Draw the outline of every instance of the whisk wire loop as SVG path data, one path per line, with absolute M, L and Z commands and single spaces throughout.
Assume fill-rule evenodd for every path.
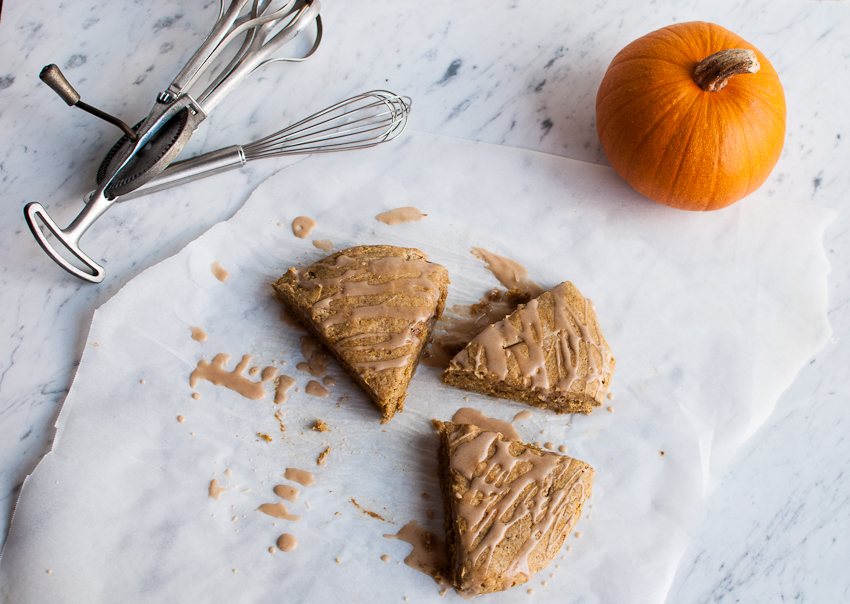
M 352 97 L 325 109 L 280 131 L 243 146 L 247 159 L 280 155 L 330 152 L 371 147 L 397 137 L 404 129 L 411 106 L 410 98 L 393 94 L 387 91 L 375 90 Z

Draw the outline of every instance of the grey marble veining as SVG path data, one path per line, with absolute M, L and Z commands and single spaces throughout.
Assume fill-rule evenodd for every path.
M 850 443 L 847 437 L 846 396 L 826 388 L 806 389 L 805 373 L 787 393 L 768 424 L 744 447 L 734 470 L 717 488 L 698 538 L 683 560 L 669 602 L 766 602 L 770 601 L 845 602 L 850 594 L 844 570 L 850 557 L 850 539 L 846 536 L 850 515 L 848 474 L 840 467 L 850 454 Z
M 668 601 L 839 601 L 846 599 L 850 581 L 841 571 L 850 559 L 847 481 L 842 472 L 850 447 L 842 436 L 850 383 L 846 375 L 850 353 L 840 344 L 850 329 L 848 220 L 850 111 L 846 102 L 850 87 L 850 5 L 845 1 L 679 1 L 659 3 L 606 2 L 360 3 L 326 0 L 323 11 L 327 37 L 318 55 L 304 65 L 275 65 L 256 75 L 222 104 L 195 135 L 186 154 L 251 140 L 350 94 L 381 86 L 414 97 L 410 129 L 525 148 L 605 164 L 595 132 L 595 91 L 613 54 L 632 39 L 669 23 L 703 18 L 724 25 L 762 49 L 781 75 L 788 103 L 788 127 L 783 157 L 761 191 L 781 198 L 833 207 L 841 213 L 826 235 L 825 248 L 834 271 L 828 296 L 834 339 L 800 374 L 769 420 L 739 453 L 735 467 L 710 498 L 702 530 L 683 559 Z M 2 542 L 19 485 L 50 445 L 55 417 L 73 378 L 93 311 L 143 269 L 175 253 L 215 223 L 228 217 L 277 166 L 273 161 L 191 186 L 185 193 L 167 193 L 112 208 L 83 240 L 84 249 L 107 262 L 108 280 L 94 288 L 65 275 L 43 255 L 23 223 L 21 209 L 26 202 L 40 200 L 61 225 L 78 212 L 101 157 L 120 135 L 118 130 L 64 104 L 36 78 L 42 66 L 55 61 L 86 101 L 131 121 L 139 119 L 205 36 L 217 4 L 174 1 L 143 3 L 4 3 L 0 31 L 0 197 L 4 218 L 0 223 L 1 335 L 6 344 L 0 351 L 0 538 Z

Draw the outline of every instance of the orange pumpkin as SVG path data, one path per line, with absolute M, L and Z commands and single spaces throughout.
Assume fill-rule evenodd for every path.
M 629 44 L 614 57 L 600 86 L 596 101 L 597 129 L 603 149 L 615 170 L 639 192 L 660 203 L 686 210 L 713 210 L 725 207 L 753 192 L 765 181 L 779 158 L 784 142 L 786 109 L 783 90 L 776 71 L 759 51 L 736 35 L 717 25 L 699 22 L 672 25 L 651 33 Z

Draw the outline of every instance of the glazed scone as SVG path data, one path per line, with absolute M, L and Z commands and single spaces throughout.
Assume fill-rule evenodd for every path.
M 608 390 L 615 366 L 615 360 L 599 326 L 592 302 L 584 298 L 572 283 L 565 282 L 527 303 L 500 321 L 487 327 L 454 357 L 442 377 L 444 383 L 464 389 L 526 403 L 560 413 L 589 412 L 601 405 Z
M 593 486 L 594 470 L 584 462 L 510 439 L 497 432 L 489 432 L 471 424 L 457 424 L 432 420 L 440 432 L 440 476 L 446 519 L 447 548 L 450 558 L 450 574 L 456 589 L 461 595 L 470 596 L 504 590 L 527 581 L 537 572 L 547 566 L 558 552 L 580 516 L 582 507 Z
M 381 410 L 383 424 L 402 410 L 407 389 L 434 324 L 443 312 L 449 279 L 445 267 L 427 261 L 424 253 L 416 249 L 379 245 L 354 247 L 337 252 L 303 269 L 291 268 L 272 285 L 275 295 L 321 342 Z

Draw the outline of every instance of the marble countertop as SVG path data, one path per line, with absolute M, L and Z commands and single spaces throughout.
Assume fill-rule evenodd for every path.
M 829 314 L 833 340 L 802 371 L 780 399 L 772 416 L 739 451 L 730 471 L 710 495 L 703 524 L 671 581 L 667 602 L 800 600 L 830 602 L 846 600 L 850 582 L 844 571 L 850 559 L 850 485 L 842 463 L 850 454 L 845 406 L 850 390 L 850 350 L 840 342 L 850 330 L 848 219 L 850 111 L 846 102 L 850 87 L 850 2 L 786 1 L 557 2 L 433 3 L 418 6 L 386 1 L 363 3 L 323 2 L 326 41 L 308 64 L 269 66 L 222 103 L 189 145 L 186 154 L 250 140 L 280 128 L 282 120 L 304 115 L 354 93 L 381 87 L 413 97 L 414 107 L 409 129 L 517 147 L 608 165 L 595 133 L 595 92 L 614 53 L 638 36 L 677 21 L 704 20 L 721 24 L 753 43 L 770 59 L 783 81 L 788 105 L 787 135 L 782 157 L 761 192 L 781 199 L 833 208 L 839 215 L 827 232 L 823 245 L 833 270 L 829 283 Z M 0 352 L 0 544 L 4 539 L 21 483 L 51 446 L 54 422 L 73 380 L 94 310 L 143 270 L 172 255 L 216 223 L 231 216 L 259 184 L 281 167 L 275 161 L 259 162 L 222 178 L 222 195 L 172 206 L 157 204 L 156 196 L 112 208 L 85 239 L 86 250 L 106 261 L 107 278 L 99 287 L 85 284 L 64 273 L 43 255 L 22 220 L 23 204 L 40 200 L 61 225 L 78 212 L 101 158 L 119 135 L 116 129 L 62 103 L 36 76 L 44 64 L 57 63 L 87 102 L 131 121 L 146 114 L 157 92 L 164 88 L 206 35 L 218 4 L 157 0 L 143 5 L 101 2 L 5 4 L 0 25 L 0 127 L 5 143 L 0 150 L 2 282 L 0 332 L 7 343 Z

